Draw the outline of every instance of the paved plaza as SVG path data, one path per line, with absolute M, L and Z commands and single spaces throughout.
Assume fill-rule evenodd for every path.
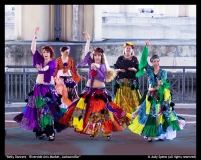
M 196 150 L 196 104 L 178 104 L 175 108 L 176 112 L 186 118 L 186 124 L 183 130 L 177 132 L 177 136 L 174 140 L 156 141 L 149 143 L 141 136 L 134 134 L 129 130 L 127 129 L 121 132 L 115 133 L 112 134 L 112 141 L 108 141 L 104 138 L 100 136 L 93 140 L 88 140 L 88 135 L 84 135 L 74 132 L 73 128 L 68 128 L 64 131 L 60 133 L 56 133 L 55 141 L 50 142 L 46 139 L 42 140 L 35 139 L 35 134 L 31 131 L 23 130 L 19 128 L 18 123 L 13 121 L 13 117 L 17 114 L 22 110 L 24 104 L 5 104 L 5 128 L 7 133 L 5 139 L 5 155 L 75 155 L 79 156 L 90 155 L 139 155 L 188 155 L 193 156 L 197 155 Z

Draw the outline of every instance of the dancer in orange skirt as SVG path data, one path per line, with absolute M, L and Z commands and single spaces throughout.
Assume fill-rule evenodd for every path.
M 60 108 L 64 110 L 65 113 L 67 107 L 75 100 L 78 99 L 78 94 L 76 89 L 77 85 L 81 79 L 86 79 L 86 78 L 79 75 L 75 67 L 73 57 L 72 59 L 69 55 L 70 51 L 70 47 L 68 46 L 62 46 L 60 49 L 61 57 L 58 57 L 56 60 L 56 70 L 54 74 L 56 85 L 56 90 L 59 95 L 63 97 L 61 98 L 62 102 L 62 105 L 61 103 Z
M 94 48 L 92 55 L 92 57 L 90 56 L 91 52 L 89 52 L 90 38 L 89 34 L 87 32 L 83 32 L 87 40 L 85 48 L 85 56 L 83 60 L 77 67 L 79 66 L 83 67 L 87 63 L 89 67 L 88 80 L 85 87 L 80 95 L 78 100 L 74 101 L 68 108 L 68 110 L 62 117 L 59 122 L 67 126 L 75 127 L 75 131 L 80 133 L 90 135 L 89 139 L 93 139 L 99 135 L 99 132 L 102 132 L 102 136 L 107 138 L 106 139 L 111 141 L 111 132 L 116 132 L 124 130 L 128 126 L 129 122 L 129 117 L 132 114 L 128 114 L 121 108 L 112 101 L 112 97 L 108 94 L 104 84 L 113 80 L 116 75 L 115 69 L 110 68 L 107 62 L 105 53 L 102 48 Z

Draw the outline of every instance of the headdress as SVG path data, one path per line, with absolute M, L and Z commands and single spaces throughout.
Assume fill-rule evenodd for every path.
M 67 50 L 68 48 L 70 53 L 70 46 L 67 46 Z
M 150 62 L 151 62 L 155 59 L 158 58 L 156 59 L 160 59 L 158 55 L 154 54 L 156 55 L 154 55 L 150 58 Z
M 132 42 L 127 42 L 125 43 L 124 44 L 124 48 L 127 46 L 131 46 L 133 50 L 134 48 L 134 44 L 130 43 Z
M 99 48 L 94 48 L 94 52 L 97 52 L 104 53 L 103 49 L 98 47 Z

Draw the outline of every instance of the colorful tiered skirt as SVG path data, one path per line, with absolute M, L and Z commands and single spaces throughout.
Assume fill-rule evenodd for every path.
M 45 133 L 48 136 L 53 134 L 54 133 L 54 129 L 59 130 L 60 130 L 60 127 L 64 128 L 63 127 L 59 122 L 59 120 L 66 110 L 61 110 L 59 106 L 61 103 L 61 96 L 57 95 L 54 85 L 36 84 L 34 87 L 33 91 L 30 92 L 28 96 L 28 101 L 26 105 L 20 114 L 14 117 L 14 120 L 19 123 L 20 128 L 24 129 L 25 130 L 32 130 L 35 132 Z
M 74 127 L 76 132 L 92 135 L 98 135 L 99 132 L 102 132 L 102 135 L 107 135 L 111 133 L 112 132 L 116 132 L 124 130 L 128 125 L 129 123 L 129 114 L 128 114 L 121 108 L 113 102 L 111 96 L 109 96 L 105 88 L 101 88 L 101 89 L 85 87 L 82 93 L 81 94 L 79 99 L 74 102 L 68 107 L 68 111 L 63 115 L 59 122 L 63 124 L 67 127 Z
M 164 99 L 161 104 L 160 102 L 162 102 L 158 99 L 157 94 L 154 94 L 149 91 L 146 96 L 146 98 L 144 102 L 140 105 L 139 109 L 134 112 L 133 115 L 135 115 L 134 119 L 128 127 L 132 132 L 143 136 L 150 137 L 158 137 L 162 136 L 163 138 L 166 137 L 166 139 L 172 139 L 176 137 L 176 131 L 182 130 L 185 124 L 185 119 L 182 117 L 178 116 L 175 110 L 174 109 L 174 104 L 171 100 L 171 96 L 170 91 L 169 89 L 165 89 L 164 92 Z

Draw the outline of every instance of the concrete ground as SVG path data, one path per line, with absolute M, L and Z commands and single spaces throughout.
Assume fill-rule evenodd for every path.
M 158 155 L 162 156 L 163 155 L 182 156 L 186 155 L 191 156 L 195 156 L 189 158 L 196 158 L 197 153 L 196 150 L 197 143 L 196 138 L 196 104 L 177 104 L 175 107 L 176 112 L 186 118 L 186 124 L 183 130 L 177 132 L 177 137 L 173 140 L 158 141 L 154 141 L 150 143 L 145 139 L 141 136 L 134 134 L 128 129 L 121 132 L 115 133 L 112 134 L 112 141 L 108 141 L 104 138 L 100 136 L 93 140 L 89 140 L 88 135 L 84 135 L 74 132 L 73 128 L 68 128 L 64 131 L 60 133 L 56 133 L 55 141 L 51 142 L 46 139 L 42 140 L 35 139 L 35 134 L 31 131 L 23 130 L 19 128 L 18 123 L 13 121 L 13 117 L 21 111 L 24 105 L 25 104 L 15 104 L 5 104 L 5 128 L 7 133 L 5 139 L 5 155 L 77 155 L 73 158 L 79 158 L 86 155 L 130 155 L 134 156 L 145 155 Z

